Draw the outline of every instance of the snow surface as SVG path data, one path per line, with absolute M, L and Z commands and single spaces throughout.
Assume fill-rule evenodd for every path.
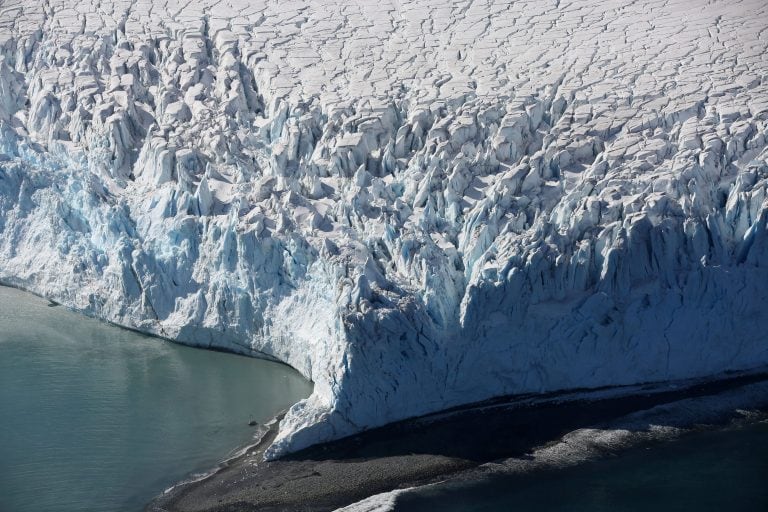
M 265 1 L 0 1 L 0 280 L 37 292 L 84 313 L 190 344 L 266 355 L 290 363 L 315 383 L 313 395 L 290 409 L 268 457 L 404 418 L 499 395 L 698 377 L 767 364 L 768 232 L 768 8 L 763 0 L 554 1 L 496 2 L 443 0 Z

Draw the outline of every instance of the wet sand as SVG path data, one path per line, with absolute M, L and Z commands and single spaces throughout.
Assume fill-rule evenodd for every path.
M 153 512 L 316 511 L 328 511 L 351 504 L 374 494 L 440 481 L 450 477 L 471 475 L 473 470 L 483 464 L 513 457 L 524 457 L 536 447 L 549 443 L 576 429 L 603 425 L 634 412 L 685 399 L 717 394 L 751 384 L 768 380 L 768 374 L 761 372 L 748 375 L 724 377 L 719 380 L 617 388 L 579 393 L 508 397 L 390 425 L 335 442 L 307 449 L 281 460 L 268 462 L 262 460 L 263 451 L 275 437 L 275 427 L 271 428 L 258 444 L 225 464 L 207 478 L 178 486 L 153 501 L 146 509 Z

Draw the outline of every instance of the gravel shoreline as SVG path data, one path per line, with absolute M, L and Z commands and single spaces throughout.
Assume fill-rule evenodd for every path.
M 679 401 L 715 395 L 768 380 L 768 373 L 762 371 L 705 382 L 695 381 L 538 396 L 509 397 L 394 424 L 335 442 L 307 449 L 280 460 L 265 462 L 262 456 L 276 434 L 276 421 L 257 443 L 204 477 L 179 484 L 154 500 L 145 509 L 150 512 L 331 511 L 380 493 L 437 482 L 453 477 L 471 477 L 482 464 L 515 457 L 526 457 L 533 449 L 558 440 L 564 435 L 577 429 L 603 425 L 636 412 Z M 729 421 L 725 414 L 721 421 Z

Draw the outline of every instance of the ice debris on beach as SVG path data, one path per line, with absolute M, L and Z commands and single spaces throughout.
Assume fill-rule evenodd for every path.
M 439 491 L 441 487 L 475 482 L 493 475 L 511 476 L 576 466 L 592 461 L 616 455 L 631 448 L 676 438 L 680 436 L 705 429 L 737 428 L 767 421 L 765 411 L 768 406 L 768 382 L 763 381 L 707 395 L 681 399 L 639 410 L 594 426 L 570 431 L 561 437 L 534 449 L 523 456 L 497 460 L 485 463 L 474 469 L 445 480 L 421 486 L 395 490 L 371 496 L 360 501 L 339 509 L 334 512 L 390 512 L 396 510 L 401 498 L 431 490 Z M 585 393 L 584 398 L 600 399 L 599 393 Z
M 768 207 L 768 5 L 762 0 L 545 1 L 391 0 L 125 1 L 0 0 L 0 279 L 99 318 L 194 345 L 261 354 L 287 362 L 315 382 L 314 393 L 288 411 L 269 457 L 411 416 L 500 395 L 696 377 L 768 364 Z
M 334 512 L 389 512 L 394 511 L 398 498 L 403 495 L 415 488 L 405 488 L 374 495 L 352 504 L 335 510 Z

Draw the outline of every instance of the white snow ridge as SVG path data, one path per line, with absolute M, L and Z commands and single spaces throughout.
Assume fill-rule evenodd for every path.
M 499 395 L 698 377 L 768 364 L 768 232 L 768 9 L 764 0 L 545 1 L 409 0 L 290 1 L 0 0 L 0 278 L 93 316 L 189 344 L 260 353 L 289 363 L 315 382 L 314 394 L 289 410 L 269 457 L 404 418 Z

